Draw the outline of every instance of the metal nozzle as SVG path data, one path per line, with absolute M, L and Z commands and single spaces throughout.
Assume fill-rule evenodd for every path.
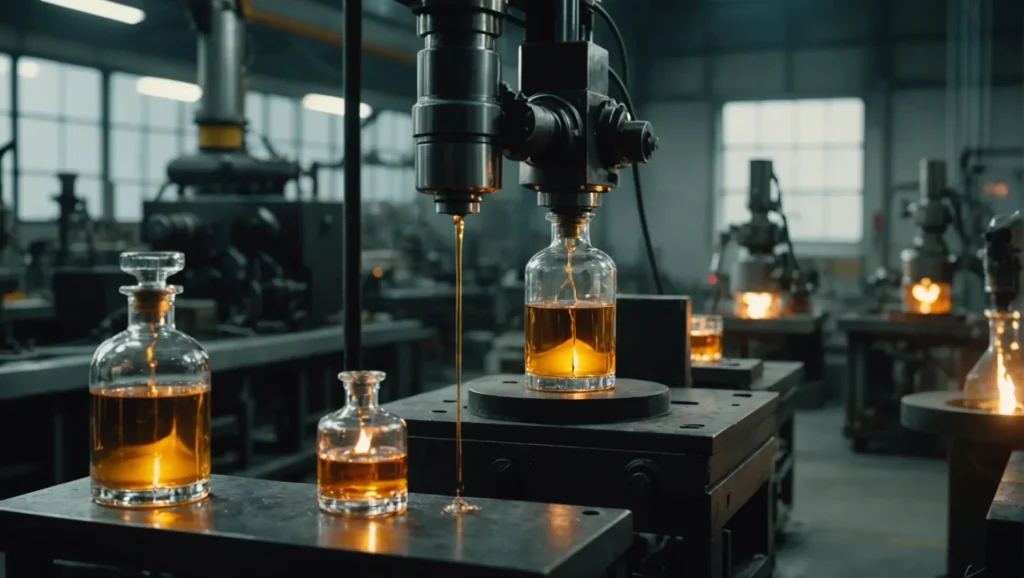
M 418 53 L 417 64 L 418 102 L 413 108 L 413 127 L 416 144 L 416 186 L 419 191 L 434 195 L 437 213 L 461 215 L 478 212 L 482 195 L 498 191 L 501 186 L 501 149 L 498 142 L 500 107 L 500 59 L 494 49 L 496 39 L 500 34 L 508 0 L 415 0 L 409 4 L 418 18 L 418 32 L 425 42 L 425 48 Z
M 1024 244 L 1024 222 L 1019 211 L 1010 214 L 998 215 L 992 219 L 984 234 L 985 248 L 984 266 L 985 274 L 985 290 L 990 295 L 993 305 L 998 309 L 1008 309 L 1020 295 L 1022 266 L 1021 261 L 1021 251 Z

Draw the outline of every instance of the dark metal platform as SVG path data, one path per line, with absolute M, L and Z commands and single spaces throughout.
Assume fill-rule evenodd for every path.
M 1018 451 L 1011 454 L 1000 481 L 986 519 L 985 542 L 986 554 L 985 558 L 986 578 L 1016 578 L 1024 575 L 1024 452 Z
M 846 412 L 844 432 L 858 452 L 868 449 L 873 441 L 904 447 L 909 441 L 918 446 L 924 437 L 911 435 L 900 424 L 899 398 L 909 393 L 915 393 L 929 386 L 933 389 L 941 379 L 962 384 L 965 376 L 987 344 L 987 321 L 981 316 L 937 316 L 925 319 L 892 319 L 883 314 L 846 314 L 837 319 L 837 327 L 847 335 L 847 363 Z
M 723 326 L 726 334 L 734 332 L 752 335 L 758 334 L 769 335 L 812 335 L 821 331 L 826 315 L 820 312 L 812 314 L 796 314 L 770 319 L 750 319 L 731 316 L 723 316 Z
M 91 502 L 87 478 L 0 502 L 0 549 L 6 552 L 7 578 L 39 578 L 54 559 L 174 573 L 186 576 L 241 576 L 264 577 L 333 575 L 360 577 L 398 576 L 527 577 L 597 577 L 620 562 L 633 541 L 630 513 L 625 510 L 476 499 L 481 509 L 472 515 L 453 517 L 440 513 L 451 497 L 411 494 L 406 515 L 376 520 L 335 517 L 318 512 L 315 485 L 213 476 L 211 499 L 188 506 L 150 510 L 122 510 L 99 507 Z
M 464 481 L 468 495 L 543 502 L 560 502 L 628 508 L 634 513 L 636 531 L 684 538 L 686 554 L 676 553 L 681 575 L 719 577 L 732 575 L 729 563 L 756 560 L 758 570 L 771 571 L 774 550 L 771 535 L 772 472 L 775 444 L 773 436 L 778 395 L 771 392 L 741 392 L 674 388 L 668 415 L 630 422 L 564 426 L 492 420 L 463 411 Z M 386 409 L 403 417 L 408 424 L 410 455 L 410 488 L 416 492 L 434 493 L 451 492 L 456 478 L 454 460 L 438 458 L 455 454 L 455 385 L 385 405 Z M 463 385 L 465 396 L 474 387 L 474 381 Z
M 968 568 L 978 569 L 985 565 L 986 518 L 1011 452 L 1024 448 L 1024 415 L 1000 415 L 964 406 L 962 392 L 934 391 L 904 396 L 901 401 L 901 422 L 906 428 L 946 437 L 948 445 L 947 455 L 949 478 L 947 570 L 948 576 L 964 576 Z
M 669 412 L 670 400 L 669 387 L 646 381 L 626 379 L 617 380 L 614 388 L 607 391 L 580 393 L 555 393 L 532 391 L 525 388 L 525 377 L 513 375 L 493 375 L 474 380 L 469 386 L 468 409 L 474 414 L 491 419 L 550 424 L 597 424 L 637 420 L 664 415 Z
M 724 358 L 717 362 L 693 362 L 691 366 L 691 373 L 694 387 L 703 388 L 722 389 L 726 388 L 737 389 L 748 389 L 751 384 L 762 376 L 764 372 L 764 361 L 757 359 L 731 358 Z

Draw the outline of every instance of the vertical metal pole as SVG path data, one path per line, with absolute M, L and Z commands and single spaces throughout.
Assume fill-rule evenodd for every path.
M 359 112 L 361 99 L 361 54 L 362 32 L 361 28 L 362 0 L 345 0 L 344 63 L 344 140 L 345 144 L 344 195 L 344 232 L 345 342 L 344 356 L 346 370 L 361 370 L 361 151 L 361 125 Z
M 114 188 L 111 175 L 111 112 L 110 71 L 104 68 L 101 72 L 100 101 L 101 108 L 100 115 L 101 140 L 100 145 L 101 168 L 100 172 L 101 188 L 101 212 L 103 221 L 113 222 L 115 210 Z
M 10 228 L 11 234 L 17 236 L 19 231 L 20 215 L 20 165 L 21 161 L 19 151 L 21 147 L 20 143 L 19 126 L 20 111 L 19 92 L 20 77 L 17 72 L 19 64 L 20 55 L 12 55 L 10 73 L 11 85 L 10 97 L 11 109 L 11 135 L 16 145 L 12 152 L 12 162 L 11 167 L 12 173 L 11 208 L 13 215 Z

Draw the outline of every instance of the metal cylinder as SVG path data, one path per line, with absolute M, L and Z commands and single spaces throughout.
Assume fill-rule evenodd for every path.
M 773 174 L 772 160 L 751 160 L 749 166 L 750 171 L 748 197 L 748 209 L 755 214 L 767 213 L 772 210 L 771 191 L 771 181 Z
M 413 127 L 416 144 L 416 186 L 419 191 L 434 195 L 437 211 L 441 213 L 462 214 L 478 212 L 482 194 L 497 192 L 501 186 L 501 150 L 498 140 L 501 109 L 499 101 L 500 61 L 495 47 L 507 6 L 507 0 L 416 0 L 410 4 L 418 19 L 418 32 L 425 42 L 425 48 L 418 53 L 417 64 L 418 102 L 413 108 Z
M 198 34 L 198 79 L 203 92 L 196 113 L 196 122 L 200 125 L 241 125 L 245 124 L 244 87 L 245 28 L 234 0 L 213 0 L 211 6 L 209 29 Z
M 937 200 L 943 197 L 946 186 L 946 166 L 944 161 L 940 160 L 924 158 L 920 160 L 919 169 L 919 190 L 922 199 Z
M 575 42 L 579 40 L 580 28 L 580 0 L 552 0 L 555 5 L 555 42 Z

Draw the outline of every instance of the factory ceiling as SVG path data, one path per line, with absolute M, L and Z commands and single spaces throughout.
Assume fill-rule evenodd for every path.
M 91 47 L 96 50 L 123 51 L 134 55 L 193 65 L 196 58 L 196 43 L 183 2 L 179 0 L 118 0 L 122 3 L 145 10 L 146 18 L 137 25 L 130 26 L 44 3 L 39 0 L 2 0 L 0 4 L 0 23 L 20 33 L 37 34 Z M 343 53 L 338 43 L 345 23 L 339 0 L 251 0 L 253 9 L 270 17 L 249 26 L 254 46 L 252 72 L 259 75 L 317 84 L 341 86 Z M 387 94 L 414 95 L 415 85 L 413 81 L 415 54 L 422 44 L 415 34 L 415 19 L 408 9 L 391 0 L 364 0 L 364 89 Z

